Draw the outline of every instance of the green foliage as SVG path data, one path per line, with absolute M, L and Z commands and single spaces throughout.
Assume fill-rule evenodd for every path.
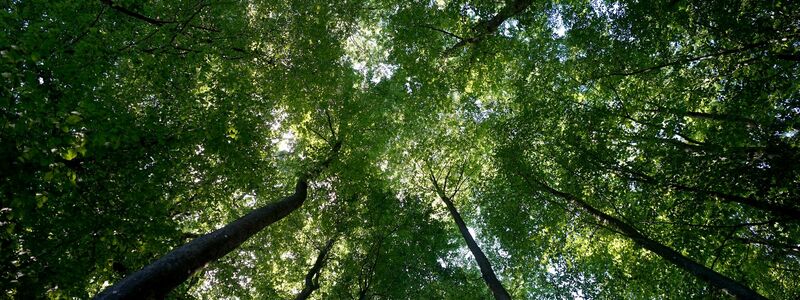
M 0 289 L 4 298 L 86 299 L 180 245 L 292 192 L 296 176 L 324 158 L 334 143 L 343 143 L 337 159 L 312 183 L 309 198 L 299 210 L 250 239 L 236 251 L 202 269 L 169 296 L 178 299 L 282 299 L 295 297 L 320 248 L 331 238 L 336 238 L 313 299 L 487 299 L 491 296 L 453 221 L 431 185 L 429 174 L 449 183 L 447 192 L 459 191 L 453 199 L 505 287 L 515 299 L 717 299 L 731 296 L 643 248 L 576 205 L 532 183 L 531 178 L 584 199 L 594 208 L 620 219 L 655 240 L 769 298 L 800 298 L 800 161 L 798 127 L 800 80 L 800 5 L 795 1 L 539 1 L 517 15 L 500 15 L 517 1 L 106 1 L 8 1 L 0 5 L 0 243 Z M 505 17 L 495 32 L 480 31 L 494 17 Z

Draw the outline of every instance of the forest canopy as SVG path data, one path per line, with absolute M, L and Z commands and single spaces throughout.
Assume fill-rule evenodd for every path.
M 280 0 L 66 1 L 11 0 L 0 3 L 0 298 L 18 299 L 484 299 L 799 299 L 800 291 L 800 1 L 483 0 L 363 1 Z

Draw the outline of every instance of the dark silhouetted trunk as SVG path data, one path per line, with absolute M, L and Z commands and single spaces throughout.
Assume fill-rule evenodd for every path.
M 308 299 L 313 292 L 319 288 L 319 277 L 322 269 L 324 265 L 327 260 L 328 254 L 334 243 L 335 239 L 331 237 L 320 252 L 311 268 L 307 273 L 304 280 L 304 286 L 300 293 L 296 296 L 295 300 L 303 300 Z
M 95 299 L 127 299 L 162 298 L 171 290 L 182 283 L 197 270 L 206 264 L 220 258 L 235 249 L 253 235 L 269 225 L 281 219 L 301 206 L 306 198 L 308 185 L 306 178 L 300 178 L 296 184 L 295 193 L 277 202 L 255 210 L 225 226 L 217 230 L 196 239 L 176 249 L 139 271 L 130 275 L 97 295 Z
M 556 196 L 572 202 L 593 216 L 601 222 L 614 228 L 633 240 L 636 244 L 648 250 L 653 252 L 674 265 L 713 285 L 730 293 L 739 299 L 761 299 L 766 300 L 766 298 L 744 285 L 701 264 L 694 261 L 677 251 L 646 236 L 632 226 L 619 219 L 614 217 L 599 210 L 590 205 L 582 199 L 574 195 L 557 190 L 542 182 L 536 180 L 532 180 L 543 189 Z
M 359 296 L 358 299 L 361 300 L 365 300 L 367 299 L 368 291 L 367 289 L 364 289 L 359 292 Z
M 445 203 L 450 213 L 457 225 L 461 234 L 479 266 L 483 278 L 489 287 L 496 299 L 511 299 L 510 295 L 497 278 L 494 272 L 491 264 L 470 233 L 464 221 L 450 199 L 446 196 L 440 195 L 440 199 Z
M 130 275 L 98 294 L 94 299 L 139 299 L 162 298 L 173 289 L 190 277 L 194 272 L 207 264 L 220 258 L 235 249 L 252 236 L 271 224 L 282 219 L 302 205 L 307 197 L 308 180 L 314 177 L 330 164 L 341 146 L 339 142 L 333 146 L 331 155 L 314 169 L 299 177 L 293 194 L 279 201 L 257 209 L 219 229 L 195 239 L 188 243 L 168 253 L 153 263 Z
M 480 269 L 482 277 L 490 289 L 495 299 L 502 300 L 511 299 L 510 295 L 498 279 L 494 271 L 490 262 L 473 238 L 460 214 L 452 202 L 452 198 L 460 192 L 465 179 L 464 174 L 467 162 L 466 160 L 461 164 L 455 186 L 448 196 L 448 182 L 450 179 L 452 168 L 448 168 L 441 183 L 437 179 L 433 170 L 429 167 L 429 178 L 437 195 L 445 203 L 448 210 L 455 222 L 470 251 L 473 255 Z

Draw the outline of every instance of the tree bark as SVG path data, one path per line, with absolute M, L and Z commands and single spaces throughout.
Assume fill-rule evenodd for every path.
M 452 202 L 447 196 L 440 195 L 440 199 L 446 204 L 447 208 L 457 225 L 461 234 L 479 266 L 483 278 L 489 287 L 495 299 L 502 300 L 511 299 L 510 295 L 501 283 L 497 278 L 490 262 L 478 245 L 470 233 L 464 221 Z
M 324 265 L 327 260 L 328 254 L 334 243 L 336 239 L 332 238 L 328 240 L 325 246 L 320 252 L 311 268 L 307 273 L 305 277 L 304 286 L 300 293 L 296 296 L 295 300 L 303 300 L 308 299 L 313 292 L 319 288 L 319 277 L 322 269 Z
M 338 152 L 342 144 L 337 142 L 333 147 L 331 155 L 317 166 L 299 177 L 295 187 L 295 192 L 279 201 L 257 209 L 219 229 L 195 239 L 188 243 L 170 252 L 151 264 L 123 279 L 94 297 L 97 299 L 143 299 L 162 298 L 173 289 L 190 277 L 194 272 L 207 264 L 220 258 L 232 251 L 252 236 L 271 224 L 282 219 L 302 205 L 307 197 L 308 181 L 328 166 Z
M 473 34 L 471 37 L 460 39 L 460 41 L 443 52 L 444 56 L 449 56 L 460 48 L 470 44 L 476 44 L 482 41 L 486 37 L 495 33 L 503 22 L 521 13 L 529 7 L 534 2 L 530 0 L 515 0 L 507 2 L 503 9 L 490 19 L 484 22 L 477 24 L 473 29 Z
M 632 226 L 619 219 L 614 217 L 599 210 L 589 204 L 582 199 L 574 195 L 557 190 L 538 180 L 532 180 L 539 186 L 553 195 L 574 203 L 603 223 L 616 229 L 626 236 L 630 238 L 638 245 L 653 252 L 674 265 L 692 274 L 700 279 L 732 294 L 738 299 L 753 299 L 766 300 L 766 298 L 748 287 L 699 263 L 696 262 L 677 251 L 646 236 Z
M 367 299 L 368 289 L 363 289 L 359 292 L 359 296 L 358 299 L 361 300 L 365 300 Z
M 510 295 L 498 279 L 494 271 L 490 262 L 472 236 L 467 227 L 460 214 L 452 202 L 452 198 L 461 190 L 461 186 L 465 181 L 464 173 L 467 161 L 464 161 L 461 166 L 457 180 L 453 189 L 452 193 L 448 196 L 447 192 L 448 188 L 448 182 L 452 169 L 448 168 L 447 172 L 444 176 L 443 182 L 440 184 L 430 166 L 428 176 L 436 193 L 445 204 L 450 214 L 454 220 L 471 253 L 472 253 L 480 269 L 482 277 L 490 289 L 495 299 L 500 300 L 506 300 L 511 299 Z
M 219 229 L 194 240 L 176 249 L 137 272 L 128 276 L 96 296 L 95 299 L 126 299 L 163 298 L 166 294 L 184 281 L 197 270 L 210 262 L 215 261 L 236 248 L 250 237 L 267 226 L 281 219 L 301 206 L 307 195 L 307 179 L 300 178 L 297 183 L 293 194 L 277 202 L 255 210 L 227 225 Z

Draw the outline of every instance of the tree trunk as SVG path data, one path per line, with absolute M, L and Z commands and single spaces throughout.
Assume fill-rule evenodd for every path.
M 368 289 L 362 289 L 359 293 L 359 295 L 358 300 L 365 300 L 367 299 Z
M 542 182 L 533 179 L 534 182 L 553 195 L 574 203 L 603 223 L 612 226 L 631 239 L 638 245 L 653 252 L 678 267 L 711 284 L 732 294 L 738 299 L 755 299 L 766 300 L 766 298 L 748 287 L 699 263 L 698 263 L 669 247 L 649 238 L 630 225 L 621 220 L 599 210 L 590 205 L 582 199 L 574 195 L 557 190 Z
M 184 281 L 198 269 L 210 262 L 215 261 L 236 248 L 250 237 L 267 226 L 281 219 L 301 206 L 307 195 L 308 181 L 304 178 L 300 178 L 295 188 L 295 193 L 277 202 L 255 210 L 225 226 L 190 242 L 176 249 L 137 272 L 128 276 L 96 296 L 96 299 L 127 299 L 162 298 L 170 291 Z
M 293 194 L 279 201 L 257 209 L 219 229 L 195 239 L 188 243 L 170 252 L 151 264 L 123 279 L 94 297 L 96 299 L 141 299 L 162 298 L 173 289 L 183 282 L 201 267 L 222 257 L 235 249 L 252 236 L 271 224 L 282 219 L 302 205 L 307 197 L 308 181 L 328 166 L 338 152 L 342 144 L 337 142 L 333 147 L 331 155 L 324 161 L 307 173 L 299 177 Z
M 296 296 L 295 300 L 303 300 L 308 299 L 313 292 L 319 288 L 319 278 L 322 268 L 327 260 L 327 256 L 336 239 L 332 238 L 328 240 L 325 246 L 320 252 L 317 257 L 312 267 L 307 273 L 305 277 L 304 286 L 300 293 Z
M 449 198 L 443 195 L 440 195 L 441 200 L 445 203 L 450 213 L 457 225 L 461 234 L 479 266 L 483 278 L 494 295 L 495 299 L 502 300 L 511 299 L 510 295 L 497 278 L 494 272 L 490 262 L 480 248 L 468 230 L 466 225 L 461 216 Z

